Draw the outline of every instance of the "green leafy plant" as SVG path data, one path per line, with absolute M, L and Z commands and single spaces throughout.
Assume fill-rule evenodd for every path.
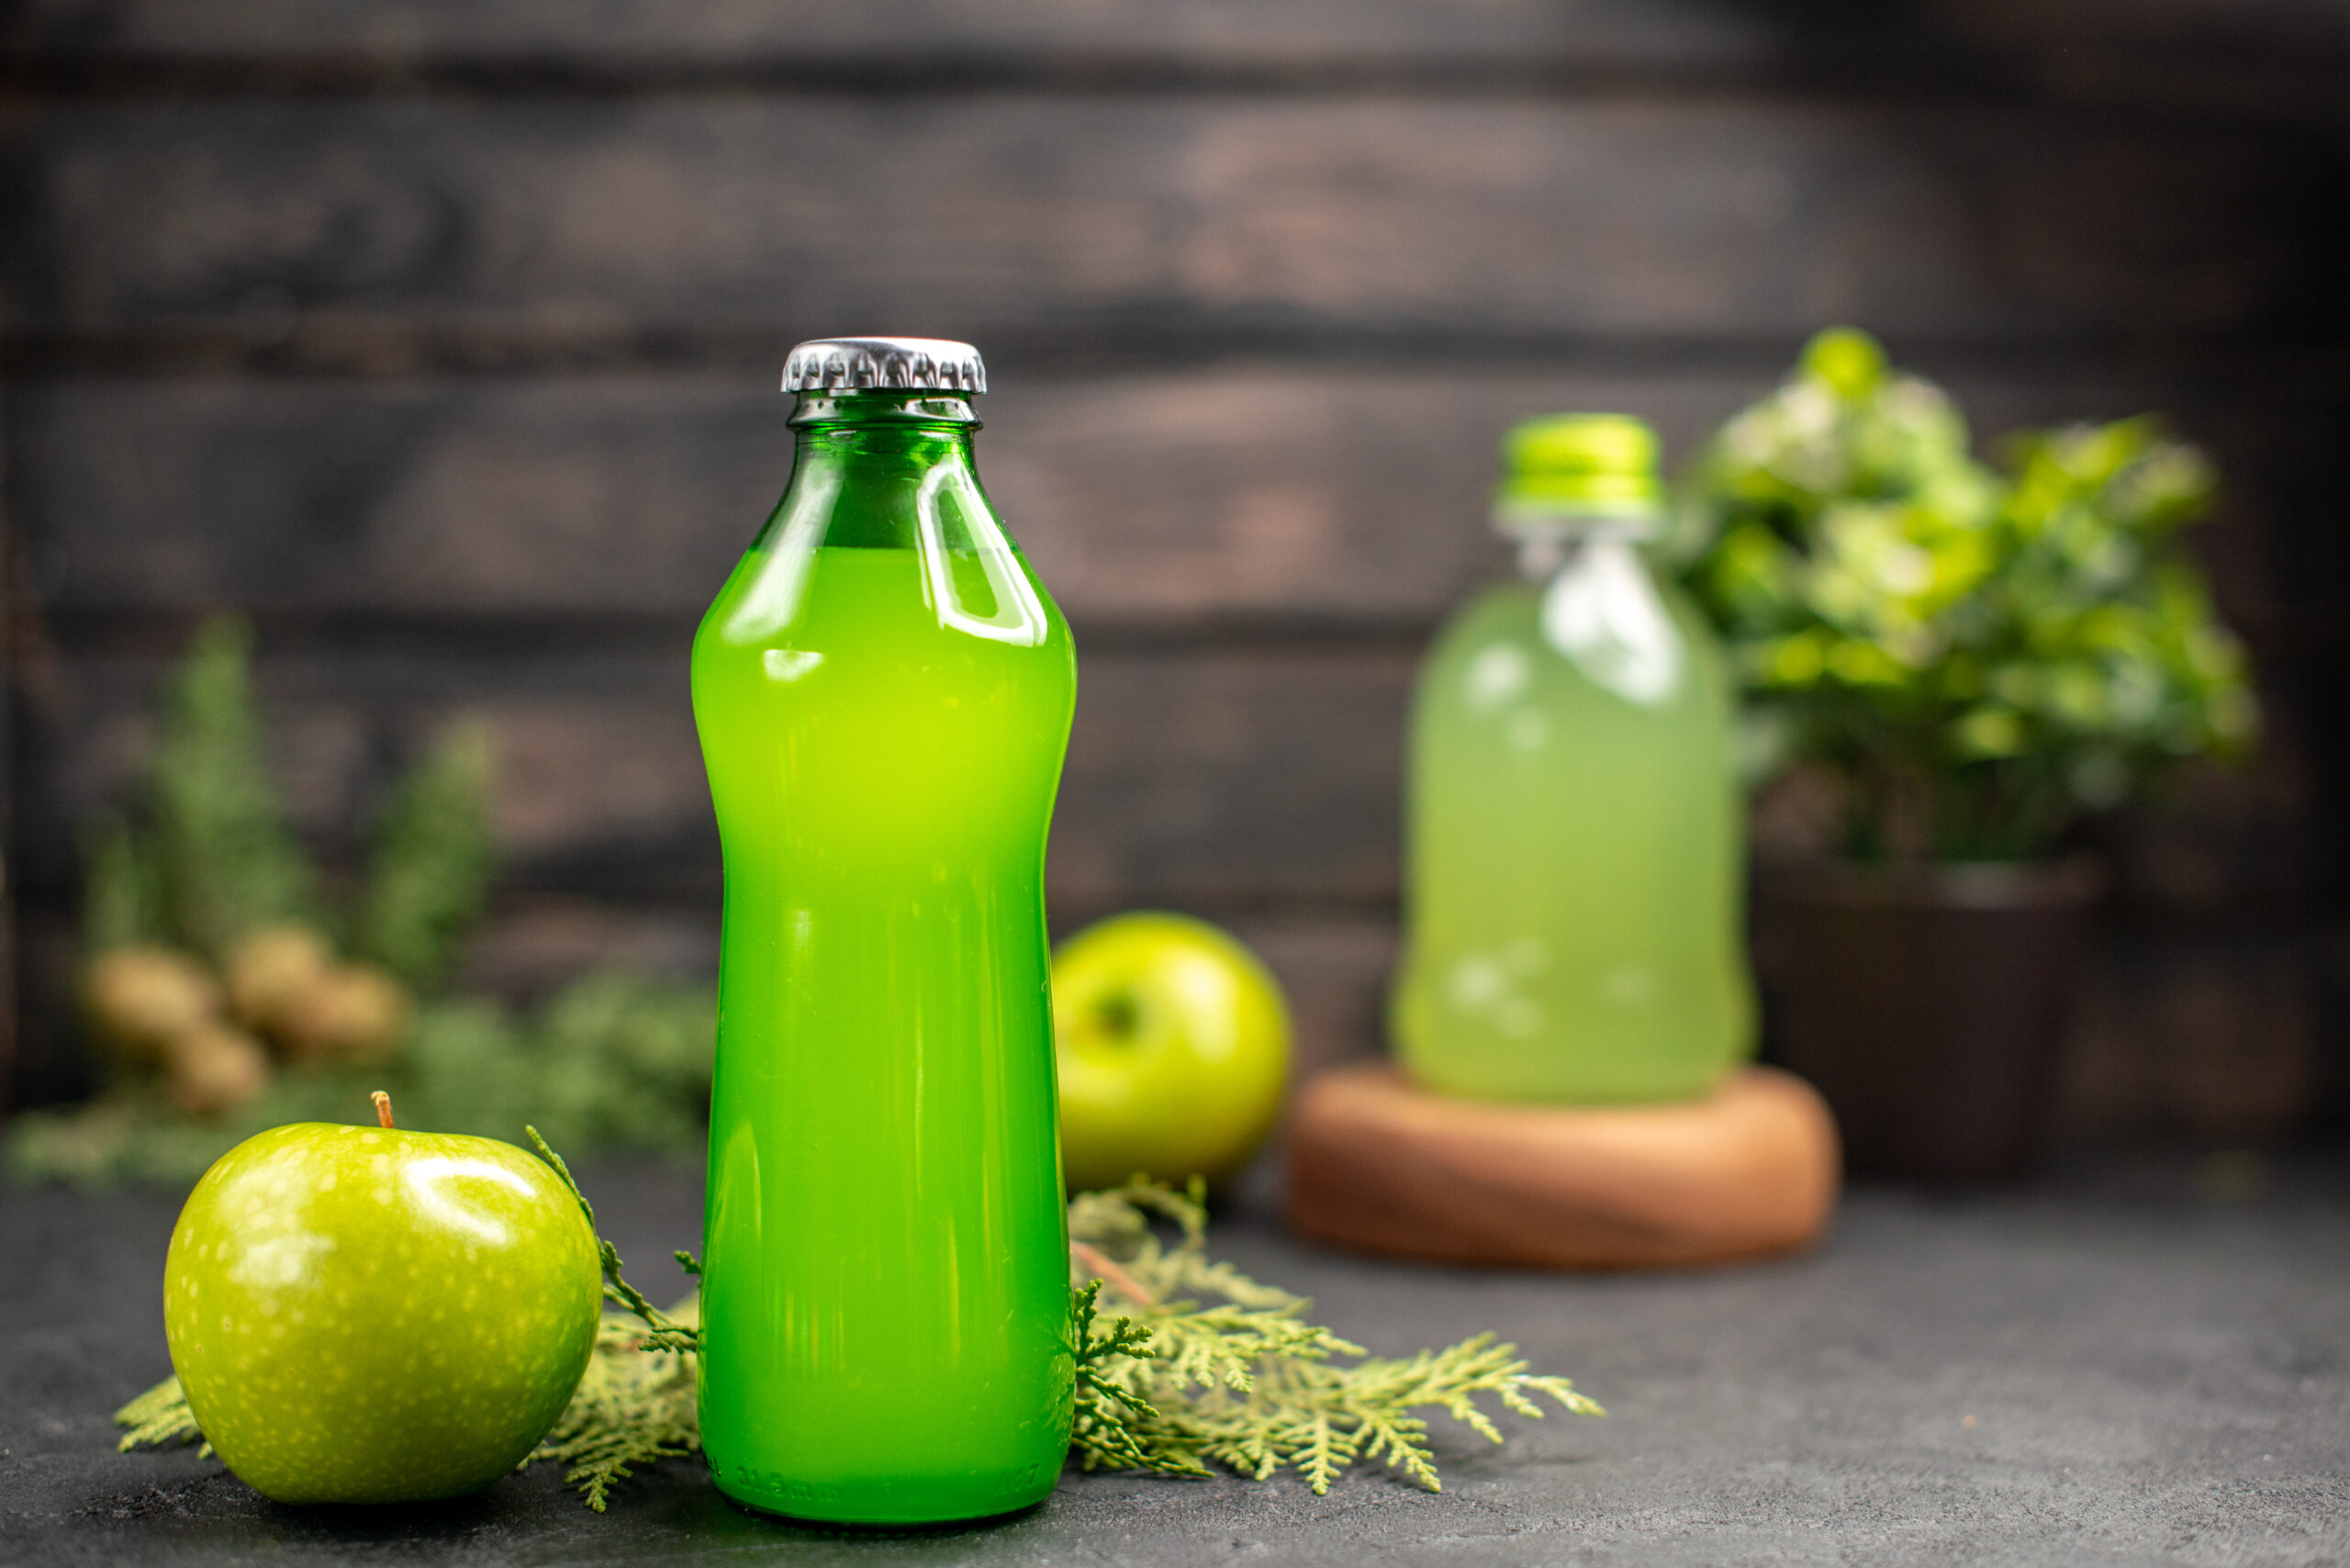
M 378 825 L 371 869 L 357 907 L 356 949 L 418 991 L 438 990 L 485 909 L 496 863 L 487 804 L 496 771 L 490 733 L 480 721 L 460 721 L 442 735 L 421 765 L 400 782 Z
M 100 817 L 85 835 L 84 856 L 85 868 L 82 927 L 83 948 L 94 954 L 160 939 L 165 926 L 158 868 L 129 823 L 119 815 L 110 813 Z
M 6 1171 L 17 1183 L 191 1185 L 218 1155 L 263 1127 L 307 1120 L 343 1120 L 371 1088 L 388 1087 L 427 1126 L 498 1136 L 532 1114 L 571 1148 L 698 1156 L 705 1135 L 716 1009 L 712 987 L 618 970 L 588 973 L 520 1017 L 494 998 L 448 994 L 448 982 L 486 906 L 496 868 L 488 811 L 495 769 L 492 736 L 478 722 L 452 724 L 389 792 L 363 878 L 346 890 L 306 855 L 266 759 L 266 725 L 252 680 L 250 630 L 226 617 L 201 627 L 172 683 L 132 812 L 99 819 L 85 840 L 84 1006 L 94 1040 L 108 1048 L 108 1080 L 89 1103 L 17 1115 L 6 1133 Z M 296 1051 L 299 1002 L 271 1013 L 238 996 L 238 973 L 274 940 L 283 952 L 289 940 L 310 968 L 302 983 L 351 986 L 353 970 L 370 970 L 381 1049 Z M 222 1034 L 241 1042 L 251 1069 L 239 1092 L 192 1110 L 175 1084 L 187 1036 L 218 1051 Z M 340 932 L 348 962 L 336 958 L 329 938 Z
M 143 1083 L 126 1082 L 85 1105 L 22 1113 L 10 1124 L 6 1171 L 18 1185 L 57 1182 L 96 1191 L 129 1183 L 186 1189 L 229 1148 L 267 1127 L 300 1121 L 346 1121 L 373 1088 L 388 1089 L 417 1126 L 498 1137 L 532 1117 L 565 1147 L 694 1159 L 703 1148 L 715 1030 L 715 995 L 708 984 L 608 969 L 588 972 L 520 1016 L 489 997 L 453 997 L 423 1005 L 410 1026 L 405 1052 L 388 1064 L 279 1072 L 256 1100 L 216 1118 L 187 1118 Z
M 1196 1184 L 1187 1194 L 1139 1179 L 1118 1191 L 1080 1195 L 1071 1204 L 1072 1347 L 1076 1370 L 1074 1450 L 1083 1466 L 1204 1477 L 1212 1462 L 1258 1481 L 1292 1469 L 1318 1495 L 1357 1462 L 1383 1462 L 1432 1491 L 1441 1489 L 1422 1412 L 1445 1412 L 1497 1444 L 1504 1436 L 1476 1401 L 1486 1394 L 1515 1413 L 1539 1419 L 1544 1398 L 1578 1416 L 1604 1413 L 1565 1378 L 1532 1373 L 1512 1348 L 1485 1335 L 1404 1359 L 1375 1358 L 1304 1318 L 1306 1300 L 1254 1281 L 1205 1255 L 1205 1214 Z M 561 1463 L 590 1509 L 605 1511 L 613 1488 L 643 1465 L 699 1451 L 695 1399 L 698 1299 L 659 1310 L 625 1280 L 617 1250 L 601 1242 L 606 1296 L 620 1310 L 608 1315 L 581 1387 L 532 1459 Z M 123 1449 L 201 1440 L 201 1432 L 173 1379 L 118 1410 Z M 569 1170 L 532 1128 L 541 1153 L 570 1182 Z M 1163 1242 L 1153 1221 L 1172 1226 L 1175 1243 Z
M 202 627 L 172 688 L 161 740 L 147 778 L 151 829 L 143 844 L 153 857 L 153 879 L 166 927 L 184 946 L 218 958 L 242 932 L 269 922 L 305 918 L 315 912 L 315 875 L 290 827 L 285 804 L 266 768 L 264 728 L 250 689 L 250 628 L 234 618 L 218 618 Z
M 2244 751 L 2258 727 L 2241 645 L 2215 618 L 2201 573 L 2177 545 L 2177 531 L 2207 510 L 2216 484 L 2209 461 L 2147 418 L 2021 435 L 2009 443 L 2004 475 L 1975 460 L 1964 419 L 1939 387 L 1895 371 L 1867 335 L 1841 329 L 1816 337 L 1787 383 L 1729 420 L 1694 465 L 1684 486 L 1684 535 L 1712 540 L 1686 569 L 1690 585 L 1725 635 L 1745 684 L 1765 767 L 1807 761 L 1841 785 L 1844 852 L 1858 858 L 2013 860 L 2044 856 L 2082 812 L 2113 806 L 2153 787 L 2185 758 Z
M 137 942 L 162 943 L 220 961 L 241 937 L 258 927 L 285 923 L 354 926 L 355 950 L 420 991 L 438 986 L 483 910 L 495 868 L 487 818 L 494 765 L 488 732 L 477 722 L 459 722 L 439 737 L 426 757 L 397 784 L 378 822 L 369 874 L 341 919 L 326 890 L 330 880 L 315 866 L 292 829 L 288 806 L 266 763 L 266 724 L 252 683 L 250 627 L 225 615 L 203 624 L 170 686 L 156 745 L 143 775 L 134 820 L 102 818 L 87 849 L 84 935 L 92 952 Z

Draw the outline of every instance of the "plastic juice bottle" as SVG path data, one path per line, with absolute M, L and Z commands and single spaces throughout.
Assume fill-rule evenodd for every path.
M 724 852 L 725 903 L 702 1292 L 700 1439 L 721 1491 L 754 1507 L 829 1521 L 901 1523 L 978 1518 L 1031 1505 L 1055 1485 L 1069 1441 L 1073 1393 L 1067 1232 L 1059 1164 L 1042 879 L 1046 834 L 1071 718 L 1075 664 L 1067 623 L 993 513 L 973 469 L 971 394 L 984 389 L 984 368 L 968 345 L 926 340 L 852 338 L 800 344 L 787 364 L 798 451 L 789 489 L 702 621 L 692 655 L 693 702 Z
M 1392 1007 L 1392 1027 L 1406 1070 L 1438 1092 L 1490 1100 L 1576 1103 L 1660 1102 L 1702 1095 L 1752 1048 L 1753 1002 L 1742 950 L 1742 807 L 1734 770 L 1732 692 L 1719 649 L 1690 604 L 1652 574 L 1638 547 L 1663 519 L 1655 437 L 1644 423 L 1618 415 L 1570 415 L 1528 421 L 1509 433 L 1494 524 L 1519 544 L 1520 579 L 1482 590 L 1442 630 L 1421 670 L 1413 714 L 1408 779 L 1406 950 Z

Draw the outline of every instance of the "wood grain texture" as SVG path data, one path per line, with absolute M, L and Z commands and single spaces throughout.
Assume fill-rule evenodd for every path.
M 2020 77 L 2052 98 L 2118 104 L 2161 105 L 2169 109 L 2338 128 L 2350 112 L 2350 20 L 2332 0 L 2081 0 L 2057 6 L 2032 0 L 1946 0 L 1934 9 L 1977 47 L 2014 64 Z
M 1305 649 L 1264 654 L 1208 650 L 1086 655 L 1047 867 L 1056 903 L 1097 913 L 1145 901 L 1246 912 L 1282 902 L 1379 904 L 1394 897 L 1401 730 L 1412 652 Z M 501 758 L 494 824 L 516 889 L 714 901 L 720 882 L 716 836 L 689 709 L 683 638 L 675 658 L 566 656 L 495 662 L 336 655 L 272 661 L 262 668 L 275 754 L 301 826 L 330 857 L 352 860 L 396 765 L 457 712 L 478 714 L 495 726 Z M 109 661 L 73 668 L 67 706 L 30 733 L 19 885 L 62 902 L 74 878 L 74 834 L 95 808 L 125 798 L 148 742 L 163 671 L 153 664 Z
M 1841 1181 L 1835 1127 L 1823 1103 L 1802 1081 L 1767 1068 L 1744 1069 L 1707 1099 L 1686 1104 L 1608 1108 L 1495 1105 L 1445 1098 L 1414 1088 L 1393 1066 L 1379 1063 L 1333 1070 L 1303 1087 L 1286 1126 L 1286 1223 L 1302 1237 L 1350 1249 L 1457 1264 L 1603 1269 L 1704 1266 L 1781 1254 L 1816 1245 L 1829 1223 Z
M 591 69 L 604 80 L 658 79 L 682 67 L 731 72 L 811 63 L 841 72 L 880 62 L 927 71 L 992 66 L 1034 77 L 1091 79 L 1124 65 L 1130 73 L 1293 69 L 1320 83 L 1365 67 L 1418 73 L 1472 68 L 1491 78 L 1583 81 L 1767 79 L 1818 59 L 1928 68 L 1947 75 L 1970 66 L 2057 67 L 2038 79 L 2077 88 L 2084 76 L 2112 96 L 2131 97 L 2114 67 L 2171 65 L 2161 84 L 2171 95 L 2197 98 L 2179 64 L 2202 63 L 2207 102 L 2212 64 L 2236 67 L 2223 102 L 2241 112 L 2263 104 L 2242 79 L 2254 65 L 2269 83 L 2314 84 L 2295 63 L 2339 62 L 2345 41 L 2338 11 L 2324 0 L 2140 0 L 2125 5 L 1933 4 L 1860 12 L 1737 6 L 1712 0 L 906 0 L 886 6 L 720 0 L 682 7 L 644 0 L 565 4 L 557 0 L 28 0 L 14 8 L 8 40 L 49 62 L 271 64 L 316 72 L 323 64 L 414 74 L 446 66 Z
M 2053 336 L 2272 330 L 2332 298 L 2323 204 L 2340 196 L 2339 163 L 2266 133 L 2123 124 L 2016 108 L 1620 100 L 1574 102 L 975 96 L 907 101 L 714 95 L 623 101 L 384 99 L 50 105 L 13 128 L 7 308 L 19 332 L 186 328 L 286 332 L 296 314 L 530 335 L 698 330 L 812 336 L 854 321 L 968 339 L 1048 321 L 1060 332 L 1113 332 L 1136 327 L 1662 336 L 1793 334 L 1834 319 L 1864 319 L 1881 330 L 2023 343 Z
M 1412 655 L 1339 647 L 1090 654 L 1047 867 L 1056 931 L 1136 904 L 1176 908 L 1230 924 L 1268 958 L 1293 998 L 1301 1070 L 1378 1050 L 1393 952 L 1402 715 Z M 509 991 L 535 991 L 598 958 L 705 973 L 720 883 L 717 847 L 685 699 L 683 657 L 592 656 L 570 646 L 554 656 L 442 659 L 324 649 L 263 662 L 277 767 L 310 841 L 348 866 L 393 768 L 457 711 L 486 713 L 499 726 L 504 767 L 497 810 L 509 913 L 485 940 L 477 979 Z M 2078 1137 L 2166 1132 L 2214 1142 L 2273 1137 L 2289 1126 L 2322 1070 L 2320 958 L 2288 913 L 2309 898 L 2308 804 L 2287 753 L 2248 774 L 2199 776 L 2175 813 L 2143 823 L 2121 842 L 2134 924 L 2101 944 L 2067 1061 L 2059 1123 Z M 62 706 L 29 727 L 13 885 L 52 926 L 71 911 L 74 834 L 95 806 L 120 799 L 148 740 L 162 669 L 152 662 L 75 661 L 62 673 Z
M 1416 641 L 1500 559 L 1482 523 L 1494 437 L 1523 413 L 1604 406 L 1655 419 L 1677 450 L 1772 379 L 1812 327 L 1860 319 L 1959 394 L 1981 429 L 2168 408 L 2223 461 L 2230 509 L 2195 542 L 2259 658 L 2278 737 L 2255 771 L 2188 789 L 2182 814 L 2118 830 L 2130 909 L 2195 920 L 2102 969 L 2075 1098 L 2083 1126 L 2276 1127 L 2325 1070 L 2300 909 L 2350 883 L 2344 762 L 2338 484 L 2349 241 L 2337 10 L 2328 0 L 2143 0 L 1823 8 L 1696 0 L 25 0 L 0 21 L 12 105 L 0 131 L 0 270 L 8 507 L 58 657 L 16 668 L 25 724 L 10 879 L 51 939 L 66 928 L 76 824 L 123 784 L 163 660 L 207 609 L 258 610 L 282 763 L 308 831 L 346 861 L 392 767 L 453 711 L 487 711 L 509 736 L 498 822 L 523 905 L 490 942 L 503 973 L 551 976 L 585 951 L 690 967 L 696 940 L 636 931 L 632 912 L 709 909 L 718 864 L 684 699 L 683 639 L 789 466 L 774 364 L 795 337 L 870 327 L 977 337 L 999 371 L 981 459 L 993 493 L 1080 628 L 1086 671 L 1051 872 L 1058 920 L 1155 902 L 1241 923 L 1300 998 L 1301 1058 L 1335 1060 L 1375 1041 L 1392 935 L 1402 715 Z
M 1397 896 L 1404 725 L 1417 648 L 1403 641 L 1081 649 L 1078 708 L 1047 868 L 1057 912 L 1070 921 L 1147 902 L 1252 915 L 1390 908 Z M 503 762 L 495 823 L 515 888 L 668 900 L 715 898 L 718 852 L 687 693 L 687 626 L 678 626 L 672 654 L 595 650 L 573 640 L 492 658 L 460 649 L 437 656 L 406 645 L 373 652 L 328 645 L 265 657 L 260 670 L 279 771 L 303 829 L 330 858 L 352 862 L 394 770 L 454 714 L 476 712 L 498 726 Z M 2210 923 L 2238 910 L 2290 911 L 2313 896 L 2310 788 L 2292 734 L 2280 731 L 2255 767 L 2192 772 L 2165 810 L 2110 826 L 2127 906 Z M 17 885 L 45 899 L 65 900 L 73 879 L 75 834 L 95 809 L 124 800 L 148 745 L 165 667 L 149 660 L 91 657 L 62 666 L 57 702 L 29 713 L 24 740 Z
M 2323 1063 L 2319 1012 L 2326 956 L 2318 933 L 2274 920 L 2229 922 L 2221 928 L 2189 935 L 2141 928 L 2109 933 L 2094 957 L 2063 1065 L 2065 1079 L 2058 1096 L 2059 1129 L 2079 1137 L 2157 1136 L 2213 1147 L 2273 1145 L 2289 1139 L 2311 1102 Z
M 765 375 L 680 374 L 366 380 L 101 377 L 19 385 L 8 399 L 14 510 L 47 608 L 86 623 L 232 604 L 262 614 L 414 616 L 488 623 L 547 616 L 696 619 L 782 488 L 792 461 L 786 403 Z M 992 497 L 1080 629 L 1286 622 L 1424 628 L 1507 563 L 1484 521 L 1499 435 L 1517 418 L 1566 408 L 1628 410 L 1655 421 L 1677 461 L 1729 411 L 1773 383 L 1775 364 L 1747 373 L 1378 364 L 1344 367 L 1236 365 L 1087 377 L 1005 374 L 981 406 L 980 467 Z M 2110 365 L 2045 374 L 1961 364 L 1949 381 L 1987 440 L 2020 425 L 2171 409 L 2184 434 L 2212 443 L 2230 479 L 2230 509 L 2193 536 L 2232 620 L 2266 643 L 2278 617 L 2265 544 L 2268 522 L 2299 498 L 2280 490 L 2330 451 L 2334 426 L 2302 391 L 2251 373 L 2216 383 L 2176 370 Z M 2318 632 L 2334 621 L 2313 602 L 2294 625 Z
M 1773 58 L 1783 39 L 1768 20 L 1734 6 L 1690 0 L 905 0 L 885 6 L 826 5 L 813 0 L 711 0 L 684 7 L 641 0 L 568 4 L 561 0 L 34 0 L 19 7 L 14 33 L 53 55 L 296 58 L 350 54 L 402 61 L 439 58 L 716 59 L 1000 54 L 1030 60 L 1091 49 L 1194 61 L 1305 61 L 1391 56 L 1508 62 L 1529 50 L 1600 62 L 1747 63 Z

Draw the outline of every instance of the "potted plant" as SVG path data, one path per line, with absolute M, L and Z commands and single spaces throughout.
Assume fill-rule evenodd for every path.
M 2097 877 L 2066 848 L 2081 818 L 2143 795 L 2188 758 L 2244 751 L 2258 724 L 2240 644 L 2215 618 L 2201 573 L 2176 545 L 2179 529 L 2207 510 L 2214 485 L 2210 465 L 2149 419 L 2021 434 L 2009 442 L 2002 472 L 1975 461 L 1963 416 L 1938 387 L 1894 371 L 1867 335 L 1840 329 L 1815 338 L 1786 383 L 1730 420 L 1694 462 L 1684 485 L 1683 536 L 1707 541 L 1685 566 L 1690 587 L 1722 631 L 1745 684 L 1751 762 L 1781 793 L 1808 801 L 1823 829 L 1807 860 L 1764 866 L 1758 880 L 1758 955 L 1774 1057 L 1813 1081 L 1838 1112 L 1854 1169 L 1950 1180 L 1998 1178 L 2027 1169 L 2040 1150 Z

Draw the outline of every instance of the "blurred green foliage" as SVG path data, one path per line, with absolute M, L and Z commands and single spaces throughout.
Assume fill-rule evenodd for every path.
M 122 1085 L 86 1105 L 23 1113 L 11 1123 L 6 1153 L 8 1176 L 17 1183 L 62 1182 L 94 1189 L 132 1182 L 185 1189 L 220 1155 L 254 1133 L 292 1121 L 375 1124 L 370 1090 L 390 1092 L 400 1126 L 436 1133 L 467 1133 L 520 1143 L 526 1122 L 565 1148 L 698 1159 L 704 1142 L 715 1017 L 714 995 L 707 985 L 606 969 L 575 980 L 525 1018 L 484 997 L 443 1000 L 420 1008 L 401 1058 L 378 1067 L 282 1071 L 255 1102 L 215 1121 L 180 1116 L 153 1089 Z
M 293 919 L 335 935 L 351 956 L 381 965 L 421 1001 L 392 1059 L 368 1066 L 287 1063 L 271 1075 L 259 1098 L 215 1119 L 174 1111 L 153 1069 L 117 1060 L 100 1094 L 87 1104 L 20 1114 L 7 1127 L 5 1169 L 18 1182 L 191 1184 L 213 1160 L 252 1133 L 291 1121 L 374 1122 L 370 1090 L 393 1092 L 401 1126 L 519 1140 L 528 1121 L 563 1148 L 586 1152 L 622 1150 L 699 1158 L 705 1136 L 715 1028 L 715 993 L 710 985 L 613 970 L 592 972 L 562 988 L 525 1018 L 493 999 L 444 994 L 487 903 L 497 868 L 488 807 L 495 778 L 494 737 L 483 724 L 453 724 L 395 787 L 377 823 L 365 879 L 345 894 L 308 856 L 266 759 L 266 723 L 252 683 L 250 628 L 227 616 L 202 626 L 169 689 L 157 738 L 130 814 L 102 817 L 86 836 L 83 934 L 85 957 L 140 943 L 176 948 L 217 966 L 248 931 Z
M 2178 529 L 2208 510 L 2216 484 L 2210 464 L 2148 418 L 2019 435 L 2008 446 L 2004 474 L 1975 461 L 1963 415 L 1936 386 L 1894 370 L 1871 337 L 1844 328 L 1819 334 L 1785 384 L 1730 419 L 1693 465 L 1684 483 L 1680 537 L 1711 541 L 1684 568 L 1689 585 L 1723 633 L 1743 678 L 1761 770 L 1807 762 L 1830 769 L 1841 785 L 1845 854 L 1865 859 L 2016 860 L 2045 856 L 2079 815 L 2135 798 L 2187 757 L 2240 753 L 2255 738 L 2258 718 L 2240 644 L 2215 619 L 2202 574 L 2176 544 Z
M 397 786 L 377 828 L 375 849 L 356 914 L 355 951 L 378 964 L 413 990 L 429 992 L 442 984 L 466 937 L 483 914 L 496 863 L 487 806 L 495 772 L 493 745 L 486 724 L 463 720 L 444 733 L 424 761 Z
M 441 736 L 427 757 L 396 785 L 375 831 L 375 851 L 348 920 L 292 828 L 290 811 L 267 765 L 265 722 L 251 680 L 251 628 L 235 617 L 218 617 L 202 625 L 171 686 L 131 817 L 103 815 L 86 837 L 83 936 L 90 955 L 141 942 L 177 947 L 218 963 L 247 932 L 292 921 L 330 932 L 355 924 L 354 956 L 375 961 L 413 989 L 429 991 L 442 980 L 485 907 L 495 868 L 487 814 L 495 762 L 489 734 L 480 724 L 460 722 Z
M 267 770 L 263 723 L 249 686 L 250 629 L 239 619 L 222 617 L 204 624 L 173 682 L 165 708 L 162 734 L 146 779 L 147 831 L 116 853 L 148 856 L 151 868 L 140 879 L 154 890 L 153 914 L 170 935 L 195 952 L 218 960 L 246 930 L 275 921 L 316 918 L 316 877 L 291 828 L 282 796 Z

